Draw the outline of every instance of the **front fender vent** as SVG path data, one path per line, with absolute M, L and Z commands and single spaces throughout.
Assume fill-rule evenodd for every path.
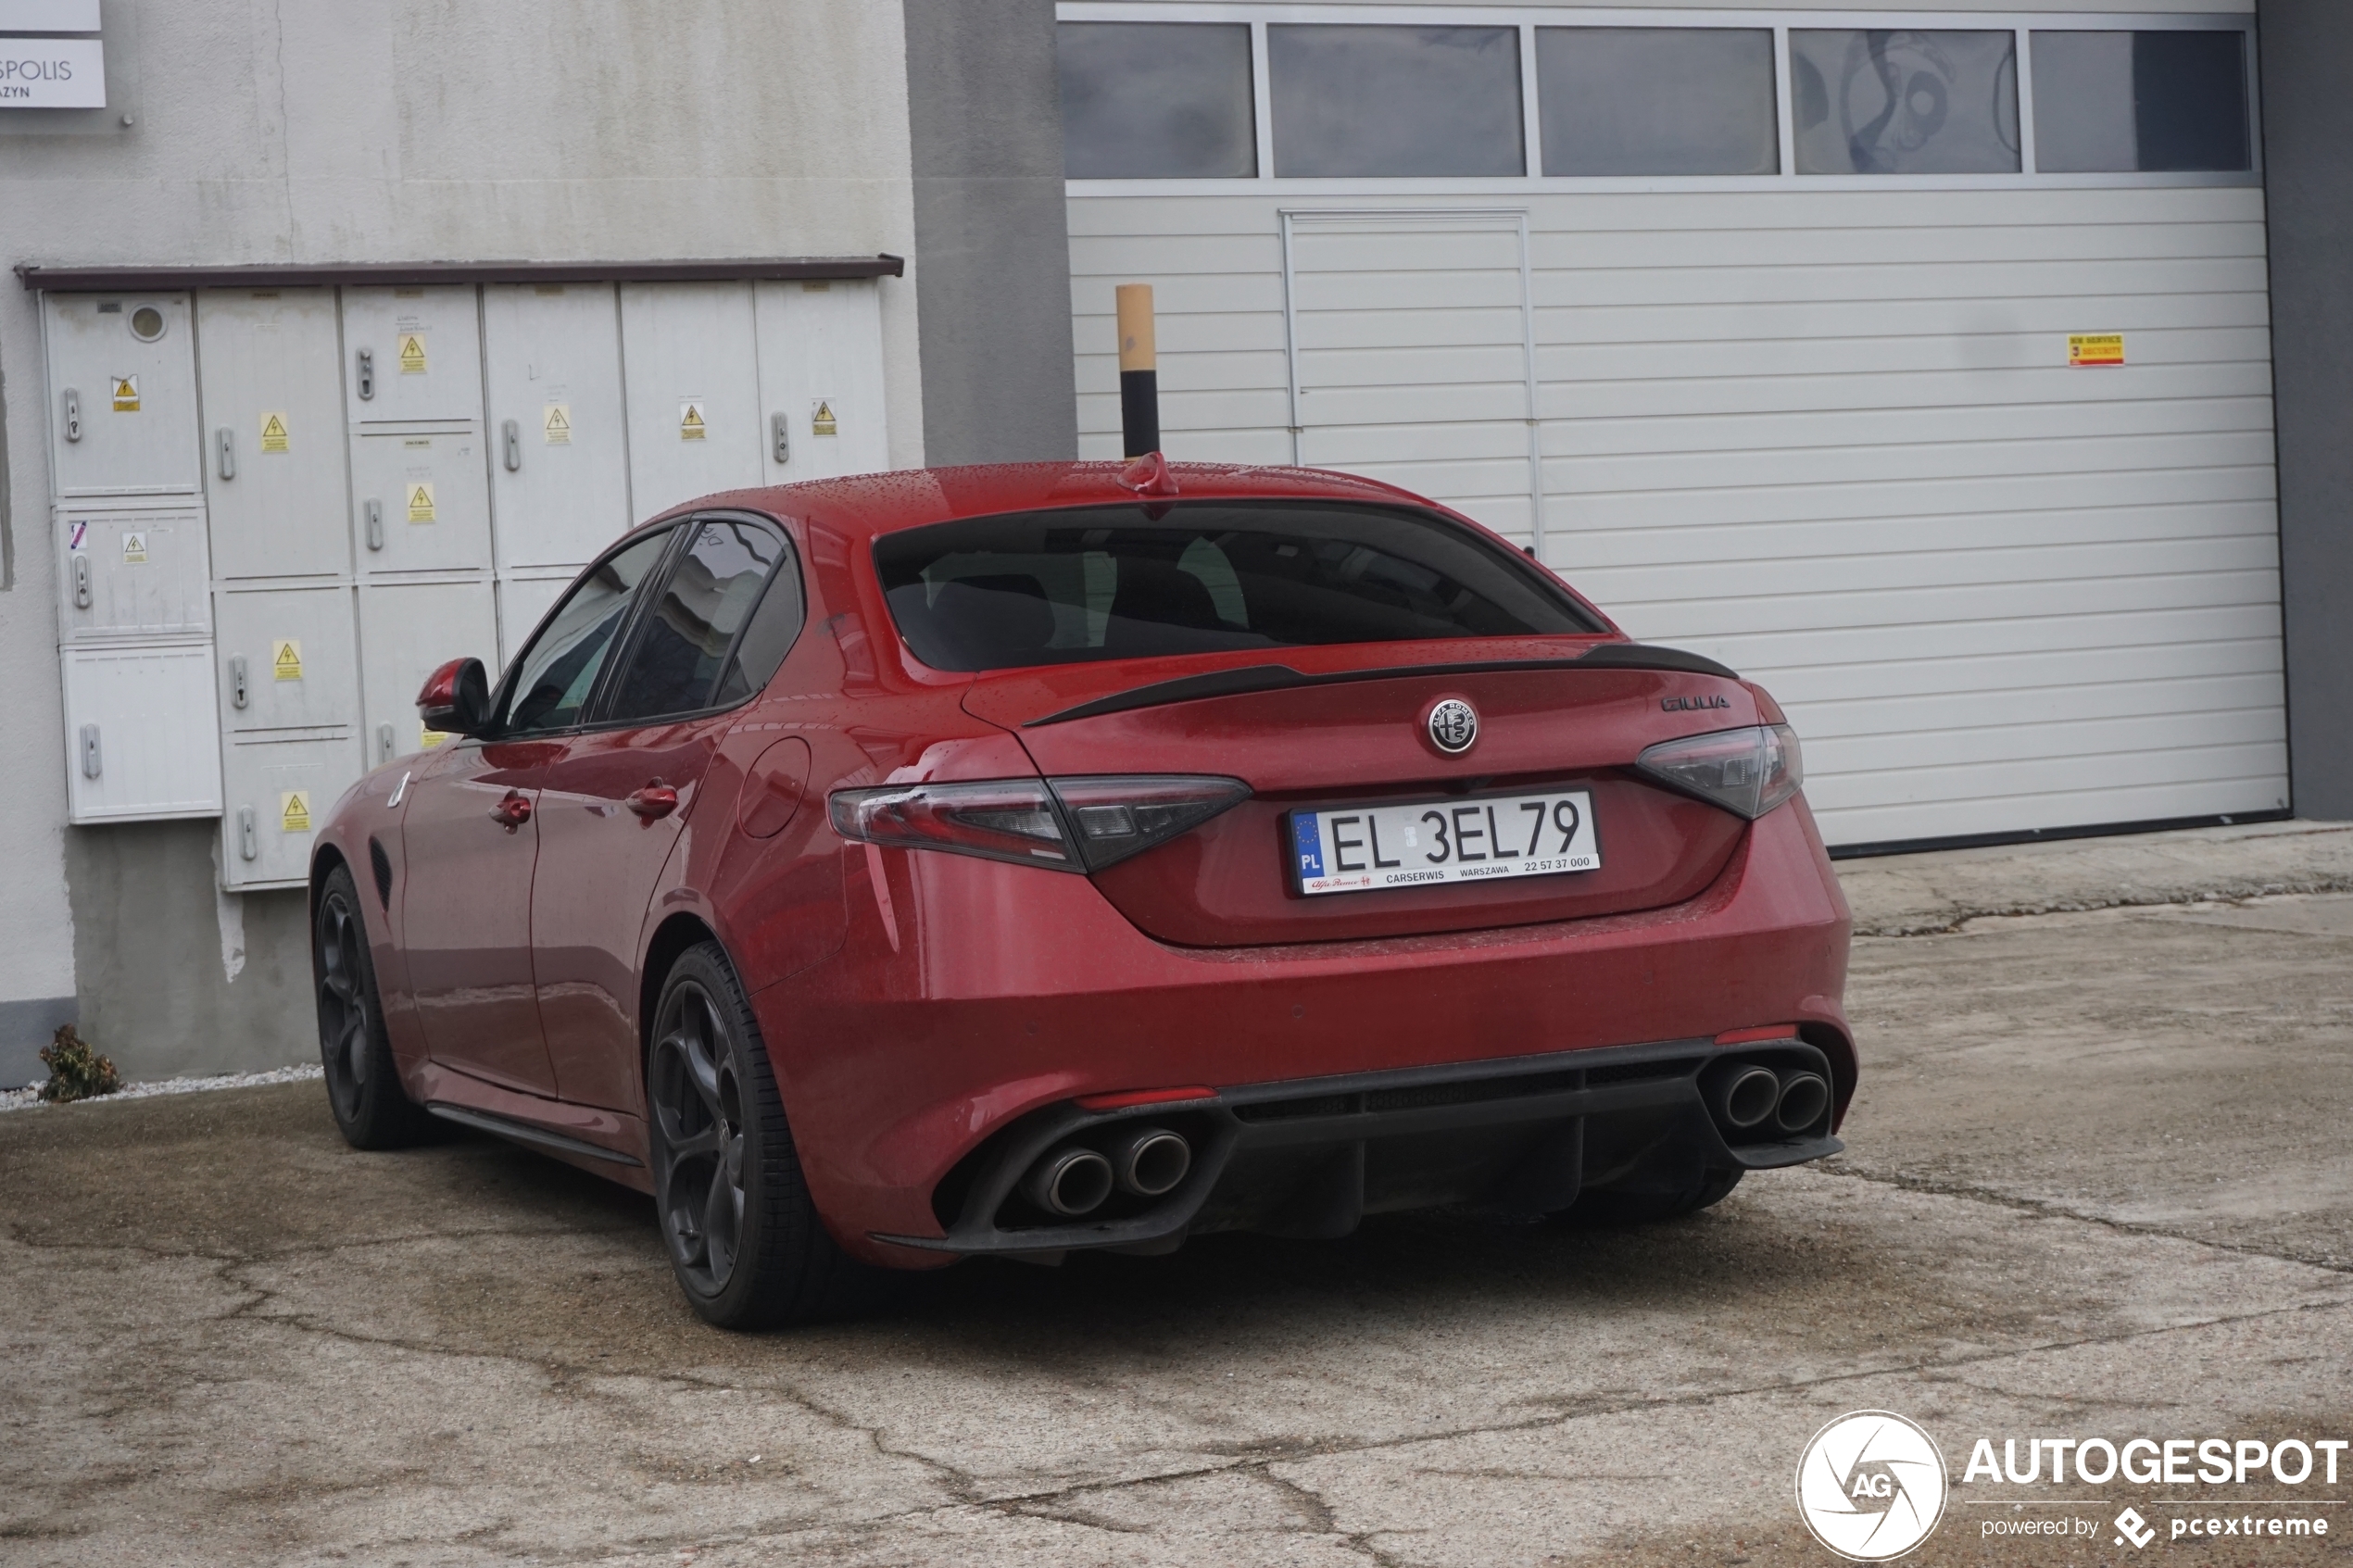
M 369 854 L 373 881 L 380 897 L 380 903 L 387 911 L 393 882 L 393 871 L 388 857 L 380 841 L 372 835 L 369 841 Z

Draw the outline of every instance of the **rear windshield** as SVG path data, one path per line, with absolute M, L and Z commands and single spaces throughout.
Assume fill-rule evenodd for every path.
M 918 658 L 936 670 L 964 671 L 1310 645 L 1600 632 L 1592 617 L 1529 563 L 1445 520 L 1410 511 L 1326 504 L 1252 501 L 1141 504 L 1016 513 L 933 525 L 887 535 L 875 543 L 876 564 L 897 627 Z

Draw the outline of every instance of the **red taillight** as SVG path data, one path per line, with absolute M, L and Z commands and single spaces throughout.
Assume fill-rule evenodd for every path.
M 1097 871 L 1177 836 L 1250 797 L 1249 787 L 1236 779 L 1145 774 L 892 785 L 837 792 L 829 798 L 831 821 L 845 839 L 911 848 L 929 848 L 1074 872 Z
M 1749 819 L 1759 818 L 1796 794 L 1804 782 L 1798 737 L 1789 726 L 1777 724 L 1710 733 L 1659 743 L 1643 749 L 1637 760 L 1638 768 L 1662 782 Z

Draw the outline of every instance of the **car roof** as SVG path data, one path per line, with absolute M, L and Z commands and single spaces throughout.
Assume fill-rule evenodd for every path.
M 1035 509 L 1168 500 L 1232 499 L 1327 500 L 1430 508 L 1435 504 L 1397 487 L 1351 475 L 1297 467 L 1176 462 L 1164 465 L 1176 494 L 1161 490 L 1148 495 L 1119 481 L 1131 465 L 1126 461 L 1065 461 L 966 466 L 889 471 L 724 493 L 673 509 L 666 517 L 721 507 L 741 508 L 815 523 L 863 538 L 958 519 Z

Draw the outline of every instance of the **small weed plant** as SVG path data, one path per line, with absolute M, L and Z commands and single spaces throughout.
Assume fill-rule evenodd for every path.
M 81 1039 L 73 1023 L 60 1026 L 56 1032 L 51 1045 L 39 1051 L 40 1059 L 49 1071 L 49 1077 L 40 1090 L 41 1099 L 62 1103 L 114 1093 L 120 1087 L 120 1074 L 109 1059 L 97 1053 L 89 1043 Z

